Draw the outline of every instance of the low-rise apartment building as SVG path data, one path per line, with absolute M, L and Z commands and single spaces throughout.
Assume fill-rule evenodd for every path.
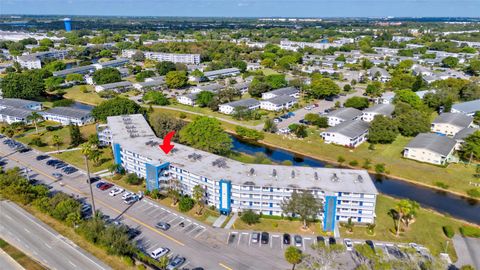
M 431 125 L 431 130 L 432 132 L 449 136 L 453 136 L 463 129 L 470 127 L 473 123 L 473 117 L 468 116 L 460 113 L 442 113 L 434 119 Z
M 53 108 L 41 113 L 44 119 L 56 122 L 58 122 L 63 125 L 67 125 L 72 124 L 80 126 L 95 122 L 91 114 L 91 111 L 87 110 L 68 107 L 55 107 Z
M 403 152 L 403 157 L 423 162 L 439 165 L 444 165 L 451 161 L 453 157 L 453 153 L 457 142 L 453 139 L 446 136 L 443 136 L 431 133 L 420 133 L 406 145 Z
M 257 100 L 253 98 L 248 98 L 250 99 L 243 99 L 223 104 L 219 105 L 219 112 L 229 115 L 234 113 L 237 108 L 243 108 L 247 110 L 254 110 L 260 108 L 260 102 Z
M 296 98 L 291 96 L 285 95 L 281 95 L 283 96 L 279 96 L 269 99 L 260 101 L 260 108 L 265 110 L 272 111 L 278 111 L 286 109 L 287 110 L 291 108 L 293 106 L 298 102 Z
M 359 118 L 362 114 L 363 113 L 359 110 L 354 108 L 345 107 L 347 108 L 341 108 L 333 111 L 327 114 L 328 124 L 328 125 L 332 127 L 337 125 L 343 122 L 351 120 L 355 120 Z
M 330 144 L 342 145 L 347 147 L 354 148 L 358 146 L 367 140 L 369 125 L 368 123 L 363 121 L 357 120 L 348 120 L 329 128 L 325 131 L 321 133 L 322 138 L 323 138 L 325 143 Z
M 366 121 L 364 122 L 369 122 L 373 121 L 374 117 L 378 115 L 381 115 L 389 117 L 391 116 L 395 108 L 395 106 L 391 104 L 377 104 L 364 110 L 362 112 L 361 120 Z

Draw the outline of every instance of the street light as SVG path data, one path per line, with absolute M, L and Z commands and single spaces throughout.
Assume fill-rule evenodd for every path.
M 87 173 L 87 182 L 89 186 L 90 191 L 90 195 L 92 203 L 92 213 L 94 217 L 96 213 L 96 209 L 94 199 L 93 190 L 92 190 L 90 174 L 88 160 L 88 155 L 89 157 L 92 151 L 92 145 L 89 143 L 85 143 L 82 147 L 82 154 L 84 155 L 84 159 L 86 167 Z

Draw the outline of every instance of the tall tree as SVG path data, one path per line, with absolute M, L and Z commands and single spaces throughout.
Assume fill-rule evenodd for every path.
M 301 263 L 303 256 L 301 251 L 297 248 L 293 246 L 289 246 L 285 251 L 284 255 L 285 259 L 288 263 L 292 264 L 292 270 L 294 270 L 296 265 L 300 263 Z
M 63 138 L 56 134 L 54 136 L 53 134 L 52 141 L 53 145 L 57 147 L 57 151 L 59 151 L 59 146 L 63 144 Z
M 282 211 L 286 214 L 290 214 L 299 215 L 303 221 L 303 228 L 306 229 L 307 227 L 307 221 L 310 219 L 314 219 L 321 210 L 323 206 L 321 202 L 317 199 L 314 196 L 310 191 L 303 190 L 299 194 L 296 190 L 292 192 L 290 199 L 284 199 L 281 204 Z
M 27 120 L 32 122 L 34 124 L 36 131 L 37 135 L 38 133 L 38 121 L 43 119 L 42 115 L 36 112 L 32 112 L 31 114 L 27 116 Z
M 37 99 L 42 96 L 43 96 L 45 92 L 44 75 L 41 71 L 33 70 L 20 73 L 10 73 L 6 75 L 0 83 L 0 89 L 2 89 L 3 97 L 6 98 Z
M 105 84 L 117 82 L 121 82 L 121 76 L 120 71 L 114 68 L 111 68 L 107 67 L 109 68 L 104 68 L 97 70 L 93 73 L 93 80 L 96 84 L 100 85 Z
M 209 105 L 213 100 L 215 96 L 215 94 L 209 91 L 200 91 L 202 92 L 198 93 L 196 103 L 199 107 L 205 107 Z
M 332 80 L 328 78 L 313 78 L 311 83 L 310 88 L 308 91 L 309 94 L 316 98 L 323 98 L 329 96 L 335 95 L 340 93 L 340 87 Z
M 408 217 L 411 219 L 415 214 L 415 213 L 418 208 L 418 203 L 415 202 L 407 199 L 404 199 L 399 201 L 396 205 L 394 210 L 395 210 L 397 214 L 396 231 L 396 235 L 398 238 L 401 228 L 401 223 L 403 223 L 408 224 L 403 220 Z
M 231 148 L 232 144 L 232 140 L 229 136 L 223 129 L 220 122 L 217 119 L 203 116 L 196 119 L 185 126 L 180 132 L 180 141 L 189 145 L 196 148 L 217 154 L 226 154 Z
M 185 71 L 171 71 L 166 74 L 165 81 L 166 83 L 169 88 L 177 88 L 175 89 L 181 88 L 187 85 L 188 84 L 188 80 L 187 75 Z
M 108 116 L 113 116 L 127 114 L 133 114 L 141 112 L 141 107 L 133 101 L 126 98 L 118 97 L 108 100 L 104 101 L 94 108 L 93 107 L 92 114 L 96 120 L 105 121 Z
M 376 115 L 374 119 L 370 124 L 368 135 L 368 139 L 370 143 L 377 144 L 375 143 L 386 144 L 391 143 L 395 140 L 399 133 L 398 128 L 396 122 L 392 119 L 388 117 L 380 115 Z
M 199 207 L 197 211 L 196 212 L 197 215 L 200 215 L 204 207 L 205 203 L 205 192 L 204 188 L 200 185 L 196 185 L 195 187 L 194 185 L 192 192 L 192 196 L 195 201 Z
M 171 71 L 175 71 L 176 69 L 175 63 L 167 61 L 162 61 L 164 62 L 161 62 L 156 65 L 156 69 L 160 76 L 164 76 L 165 75 L 169 72 Z
M 463 159 L 471 161 L 472 159 L 476 160 L 480 160 L 480 131 L 475 131 L 474 133 L 465 138 L 465 141 L 461 149 L 460 153 Z
M 82 147 L 81 152 L 84 157 L 85 165 L 87 173 L 87 182 L 89 186 L 91 200 L 92 202 L 92 211 L 93 215 L 91 216 L 95 216 L 96 215 L 96 211 L 94 197 L 91 182 L 90 171 L 88 161 L 91 155 L 94 150 L 91 144 L 87 143 L 86 143 L 82 145 Z

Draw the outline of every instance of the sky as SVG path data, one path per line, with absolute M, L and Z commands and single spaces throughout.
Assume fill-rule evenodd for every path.
M 384 17 L 388 16 L 403 17 L 480 17 L 480 0 L 0 0 L 0 14 L 69 15 L 113 15 L 136 16 L 177 16 L 200 17 Z

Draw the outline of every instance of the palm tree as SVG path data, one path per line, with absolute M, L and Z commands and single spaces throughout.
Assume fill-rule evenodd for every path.
M 59 135 L 55 135 L 52 137 L 52 141 L 53 145 L 55 145 L 57 147 L 57 151 L 59 151 L 59 147 L 62 143 L 63 145 L 63 140 Z
M 172 198 L 173 202 L 173 206 L 177 204 L 179 200 L 181 195 L 179 190 L 180 188 L 180 182 L 178 179 L 174 178 L 173 177 L 170 181 L 170 183 L 167 191 L 167 195 Z
M 112 164 L 112 165 L 108 167 L 108 170 L 111 174 L 111 178 L 113 178 L 113 175 L 120 172 L 122 168 L 120 164 L 117 164 L 116 163 Z
M 409 215 L 412 211 L 412 205 L 410 201 L 405 199 L 404 200 L 400 200 L 395 207 L 395 209 L 398 215 L 397 218 L 398 219 L 397 221 L 396 236 L 398 237 L 399 235 L 401 224 L 404 217 Z
M 203 187 L 199 185 L 195 185 L 193 189 L 193 198 L 197 203 L 199 207 L 198 211 L 195 213 L 198 215 L 200 215 L 202 210 L 203 210 L 205 204 L 204 199 L 204 197 L 205 191 Z
M 43 119 L 42 115 L 40 115 L 40 114 L 36 112 L 33 112 L 29 115 L 28 115 L 26 119 L 29 121 L 30 121 L 34 124 L 36 131 L 37 135 L 38 133 L 38 128 L 37 124 L 38 120 Z
M 169 258 L 167 256 L 163 256 L 158 260 L 160 268 L 160 269 L 165 270 L 168 265 L 169 261 Z
M 286 250 L 284 254 L 285 258 L 285 260 L 291 264 L 292 264 L 292 270 L 294 270 L 296 265 L 300 263 L 302 261 L 302 257 L 303 257 L 301 252 L 298 248 L 291 246 L 289 246 Z
M 84 157 L 85 164 L 87 172 L 87 182 L 89 186 L 91 199 L 92 201 L 92 208 L 94 215 L 96 212 L 96 210 L 94 200 L 93 192 L 91 183 L 90 172 L 89 168 L 88 161 L 90 158 L 92 151 L 93 151 L 92 146 L 90 143 L 86 143 L 82 145 L 82 149 L 81 150 Z

